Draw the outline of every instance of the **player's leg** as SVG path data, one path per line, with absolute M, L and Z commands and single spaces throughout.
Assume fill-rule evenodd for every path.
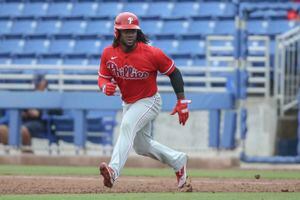
M 173 168 L 176 172 L 178 171 L 186 164 L 187 160 L 187 156 L 184 152 L 177 151 L 162 144 L 152 139 L 151 132 L 152 125 L 150 124 L 153 122 L 150 122 L 142 129 L 138 132 L 135 138 L 133 146 L 137 154 L 147 156 L 160 161 L 168 165 Z
M 177 182 L 178 186 L 181 190 L 192 191 L 192 187 L 190 183 L 190 179 L 188 178 L 187 173 L 186 167 L 188 158 L 186 154 L 182 152 L 177 151 L 173 149 L 161 144 L 153 139 L 151 135 L 152 121 L 151 121 L 142 129 L 138 132 L 135 138 L 133 147 L 138 154 L 150 157 L 168 165 L 173 168 L 176 174 Z
M 118 177 L 122 168 L 123 168 L 128 157 L 129 152 L 133 146 L 133 142 L 137 132 L 143 128 L 147 124 L 151 121 L 155 119 L 158 114 L 160 110 L 161 104 L 161 100 L 158 94 L 152 97 L 142 99 L 134 103 L 135 104 L 124 105 L 124 113 L 123 118 L 121 122 L 120 129 L 120 133 L 116 143 L 114 147 L 113 153 L 109 165 L 114 171 L 116 177 Z

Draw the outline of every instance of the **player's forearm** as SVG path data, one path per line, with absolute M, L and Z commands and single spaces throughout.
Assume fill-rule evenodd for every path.
M 185 98 L 184 91 L 184 84 L 182 76 L 180 70 L 177 68 L 175 68 L 175 69 L 169 76 L 171 83 L 175 93 L 176 93 L 177 99 L 183 99 Z
M 106 83 L 110 82 L 110 80 L 99 76 L 98 79 L 98 85 L 100 89 L 101 91 L 103 87 Z

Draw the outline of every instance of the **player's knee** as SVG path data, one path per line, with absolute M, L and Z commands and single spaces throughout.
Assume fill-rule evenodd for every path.
M 123 119 L 121 124 L 120 127 L 123 131 L 124 132 L 132 132 L 133 127 L 133 123 L 128 120 L 124 119 Z
M 133 147 L 135 151 L 138 155 L 147 155 L 148 151 L 146 150 L 148 149 L 135 145 Z
M 149 151 L 148 145 L 146 144 L 137 137 L 136 137 L 133 144 L 133 148 L 138 155 L 147 155 Z

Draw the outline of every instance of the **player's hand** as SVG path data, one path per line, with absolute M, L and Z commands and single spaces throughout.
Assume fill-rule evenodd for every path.
M 102 91 L 105 95 L 109 96 L 113 96 L 114 95 L 116 91 L 116 87 L 117 87 L 115 83 L 109 82 L 107 83 L 102 87 Z
M 179 123 L 183 125 L 184 126 L 189 116 L 188 104 L 191 103 L 191 100 L 183 99 L 179 99 L 177 102 L 177 103 L 171 114 L 171 115 L 175 115 L 173 114 L 178 113 L 179 121 Z

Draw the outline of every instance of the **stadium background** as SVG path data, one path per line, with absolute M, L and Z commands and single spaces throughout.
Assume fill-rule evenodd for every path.
M 7 199 L 75 199 L 254 199 L 299 199 L 299 172 L 300 138 L 298 113 L 299 108 L 300 64 L 298 53 L 300 44 L 299 12 L 300 4 L 298 0 L 289 1 L 277 0 L 231 0 L 225 1 L 201 0 L 197 1 L 181 0 L 166 1 L 160 0 L 97 1 L 93 0 L 20 0 L 0 0 L 0 94 L 1 124 L 9 121 L 12 130 L 7 147 L 0 144 L 0 199 Z M 131 154 L 122 175 L 112 190 L 102 187 L 97 167 L 100 161 L 108 161 L 114 141 L 118 134 L 118 128 L 121 117 L 119 97 L 109 98 L 98 92 L 97 75 L 100 55 L 104 47 L 112 42 L 113 19 L 121 11 L 132 11 L 139 16 L 142 29 L 150 37 L 152 44 L 161 48 L 174 59 L 183 74 L 187 96 L 192 98 L 190 119 L 185 127 L 179 127 L 176 118 L 169 115 L 170 110 L 176 101 L 167 77 L 158 76 L 159 89 L 164 99 L 164 111 L 154 123 L 153 137 L 163 143 L 188 153 L 190 157 L 188 165 L 195 193 L 187 194 L 177 193 L 173 171 L 155 161 Z M 33 139 L 32 154 L 23 153 L 18 132 L 20 108 L 28 107 L 63 108 L 63 115 L 57 115 L 45 112 L 44 117 L 49 125 L 46 133 Z M 42 93 L 34 92 L 33 77 L 37 74 L 44 74 L 49 82 L 49 91 Z M 64 195 L 35 195 L 48 193 Z M 61 167 L 57 165 L 71 165 L 71 167 Z M 81 167 L 77 165 L 88 165 L 91 167 Z
M 33 87 L 32 80 L 35 74 L 45 74 L 49 84 L 49 91 L 60 94 L 76 92 L 83 97 L 88 93 L 97 91 L 97 72 L 99 64 L 99 58 L 104 47 L 112 42 L 113 19 L 121 11 L 133 11 L 139 18 L 143 32 L 149 36 L 152 45 L 159 47 L 172 57 L 183 73 L 186 84 L 185 90 L 188 96 L 199 95 L 199 99 L 194 99 L 190 120 L 185 127 L 180 127 L 175 118 L 169 116 L 169 108 L 176 100 L 167 95 L 173 90 L 165 77 L 158 77 L 159 90 L 166 95 L 164 111 L 155 122 L 153 134 L 154 138 L 165 144 L 187 152 L 196 159 L 195 166 L 199 166 L 196 161 L 233 159 L 245 162 L 274 163 L 299 163 L 300 148 L 299 141 L 299 120 L 297 116 L 299 100 L 300 73 L 299 66 L 299 15 L 300 3 L 296 1 L 267 0 L 259 1 L 251 0 L 215 1 L 211 0 L 195 1 L 158 1 L 154 0 L 144 1 L 75 1 L 54 0 L 44 1 L 35 0 L 29 1 L 0 0 L 0 89 L 2 116 L 2 122 L 7 121 L 9 116 L 4 102 L 12 101 L 14 94 L 25 94 L 32 98 L 28 101 L 39 101 L 32 93 Z M 32 147 L 35 155 L 50 155 L 51 158 L 68 155 L 74 156 L 87 155 L 99 160 L 99 156 L 109 156 L 115 139 L 118 133 L 118 126 L 121 116 L 120 108 L 100 110 L 88 109 L 83 120 L 87 127 L 87 138 L 80 141 L 80 145 L 74 145 L 74 131 L 78 117 L 78 112 L 68 109 L 63 110 L 63 115 L 44 115 L 49 123 L 49 129 L 45 135 L 34 139 Z M 22 155 L 17 138 L 12 138 L 8 146 L 0 146 L 1 162 L 22 163 L 16 156 Z M 224 104 L 225 99 L 213 97 L 222 93 L 233 99 L 229 106 L 215 107 Z M 111 98 L 103 98 L 104 105 L 111 103 Z

